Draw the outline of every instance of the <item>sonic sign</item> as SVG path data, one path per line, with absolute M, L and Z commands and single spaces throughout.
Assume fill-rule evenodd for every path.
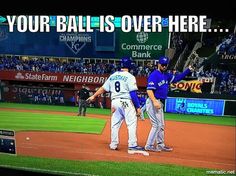
M 131 32 L 127 33 L 121 32 L 119 34 L 119 51 L 118 53 L 119 57 L 120 57 L 125 55 L 130 56 L 135 59 L 136 58 L 141 58 L 150 59 L 161 56 L 161 55 L 165 55 L 165 51 L 168 47 L 169 39 L 169 33 L 167 28 L 163 28 L 162 32 L 141 32 L 135 33 L 137 32 Z

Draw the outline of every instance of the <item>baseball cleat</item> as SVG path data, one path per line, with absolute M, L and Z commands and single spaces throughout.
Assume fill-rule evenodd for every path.
M 162 151 L 169 152 L 173 151 L 173 148 L 166 146 L 162 147 L 158 146 L 157 149 L 158 151 Z
M 110 146 L 110 148 L 109 146 L 110 150 L 118 150 L 118 147 L 116 146 Z
M 145 146 L 145 150 L 148 151 L 156 152 L 160 152 L 160 150 L 159 150 L 153 146 Z
M 134 150 L 143 151 L 144 149 L 144 147 L 139 146 L 135 146 L 133 147 L 129 147 L 128 150 Z
M 110 150 L 118 150 L 118 148 L 110 148 Z

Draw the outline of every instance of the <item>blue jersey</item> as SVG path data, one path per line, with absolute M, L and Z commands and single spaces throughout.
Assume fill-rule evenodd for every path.
M 175 83 L 181 80 L 187 75 L 191 72 L 189 71 L 191 70 L 187 69 L 182 73 L 178 74 L 174 74 L 166 72 L 163 73 L 158 70 L 155 70 L 149 75 L 147 85 L 147 90 L 152 90 L 154 91 L 154 95 L 156 99 L 166 99 L 167 97 L 169 86 L 169 84 L 174 83 Z
M 139 101 L 142 108 L 145 104 L 146 102 L 146 99 L 143 97 L 139 97 Z

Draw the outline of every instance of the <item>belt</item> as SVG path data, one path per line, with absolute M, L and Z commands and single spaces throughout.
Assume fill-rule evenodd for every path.
M 125 98 L 119 97 L 117 98 L 113 98 L 110 100 L 121 99 L 128 99 L 130 98 Z

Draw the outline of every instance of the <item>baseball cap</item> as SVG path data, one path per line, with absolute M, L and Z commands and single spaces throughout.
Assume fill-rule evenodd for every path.
M 133 61 L 131 57 L 125 56 L 123 57 L 122 57 L 120 61 L 121 63 L 121 68 L 128 68 L 128 69 L 132 68 L 133 62 L 132 64 Z
M 168 57 L 161 56 L 159 59 L 159 64 L 166 65 L 168 65 L 170 60 Z

